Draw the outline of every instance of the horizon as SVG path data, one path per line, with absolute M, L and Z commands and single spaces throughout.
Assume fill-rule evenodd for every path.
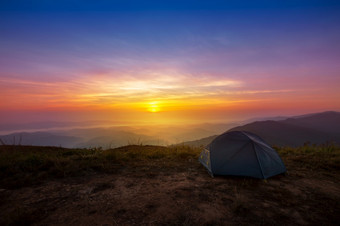
M 186 125 L 202 123 L 229 123 L 259 117 L 291 116 L 328 111 L 340 111 L 340 91 L 337 87 L 340 83 L 340 44 L 340 3 L 333 1 L 255 1 L 231 2 L 215 1 L 210 2 L 184 1 L 147 1 L 142 4 L 137 1 L 103 1 L 99 2 L 63 1 L 30 1 L 8 1 L 0 3 L 1 22 L 0 51 L 0 94 L 2 98 L 0 109 L 0 124 L 30 123 L 49 121 L 63 122 L 72 121 L 113 121 L 118 124 L 153 125 Z
M 172 130 L 173 129 L 192 129 L 192 132 L 199 129 L 205 129 L 210 132 L 224 132 L 231 128 L 251 124 L 255 122 L 272 121 L 284 121 L 287 119 L 307 117 L 315 115 L 323 115 L 326 113 L 336 113 L 340 114 L 338 111 L 325 111 L 323 112 L 314 112 L 306 114 L 296 115 L 285 115 L 267 116 L 248 118 L 242 120 L 219 122 L 200 122 L 185 124 L 170 124 L 166 122 L 162 124 L 156 124 L 144 123 L 136 124 L 129 122 L 123 122 L 119 123 L 112 121 L 103 120 L 91 121 L 40 121 L 25 123 L 11 123 L 3 124 L 0 128 L 0 135 L 8 135 L 26 133 L 48 132 L 61 134 L 76 130 L 93 130 L 91 129 L 109 130 L 114 129 L 123 132 L 145 129 L 150 130 L 145 133 L 141 132 L 140 135 L 151 134 L 154 136 L 161 131 L 164 132 L 164 129 Z M 215 127 L 223 127 L 224 130 L 220 128 L 218 129 L 211 129 Z

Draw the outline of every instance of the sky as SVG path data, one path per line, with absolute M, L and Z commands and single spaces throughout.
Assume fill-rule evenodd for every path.
M 332 110 L 340 112 L 340 1 L 291 1 L 200 1 L 97 1 L 51 0 L 31 1 L 3 0 L 0 4 L 0 123 L 9 123 L 43 121 L 63 121 L 108 120 L 118 123 L 150 123 L 166 124 L 208 122 L 229 122 L 253 117 L 287 115 L 294 115 Z

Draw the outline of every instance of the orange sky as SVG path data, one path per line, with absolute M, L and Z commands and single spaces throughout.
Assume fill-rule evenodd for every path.
M 155 123 L 159 124 L 174 123 L 223 122 L 245 119 L 249 117 L 284 115 L 289 115 L 327 110 L 339 110 L 339 103 L 337 97 L 337 80 L 328 86 L 317 89 L 313 87 L 305 87 L 297 89 L 296 87 L 268 88 L 251 87 L 252 83 L 245 80 L 215 79 L 209 76 L 197 78 L 187 75 L 165 75 L 160 73 L 148 79 L 143 79 L 116 75 L 113 79 L 108 76 L 87 76 L 69 81 L 52 82 L 29 81 L 14 79 L 0 80 L 5 85 L 1 92 L 3 100 L 1 107 L 3 114 L 12 115 L 12 113 L 25 115 L 32 120 L 51 120 L 55 119 L 62 120 L 107 120 L 137 123 Z M 24 120 L 26 116 L 18 119 L 18 121 Z M 38 115 L 34 112 L 44 112 Z M 269 80 L 265 86 L 269 86 Z
M 8 8 L 0 8 L 2 17 L 0 28 L 2 32 L 0 39 L 0 123 L 40 121 L 56 121 L 108 120 L 120 123 L 145 124 L 149 123 L 162 124 L 172 123 L 227 122 L 262 116 L 295 115 L 329 110 L 340 111 L 340 46 L 339 7 L 326 5 L 321 2 L 305 2 L 294 6 L 282 4 L 238 5 L 221 4 L 193 10 L 190 4 L 165 10 L 161 8 L 119 9 L 113 5 L 92 11 L 85 7 L 83 11 L 65 7 L 59 8 L 41 8 L 32 9 L 9 4 Z M 17 11 L 12 8 L 19 7 Z

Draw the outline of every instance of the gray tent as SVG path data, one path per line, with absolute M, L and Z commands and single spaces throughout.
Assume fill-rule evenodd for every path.
M 227 175 L 246 176 L 265 179 L 272 176 L 286 172 L 286 169 L 284 164 L 277 152 L 258 136 L 248 132 L 233 131 L 231 132 L 227 132 L 215 138 L 200 154 L 199 160 L 208 170 L 211 175 Z

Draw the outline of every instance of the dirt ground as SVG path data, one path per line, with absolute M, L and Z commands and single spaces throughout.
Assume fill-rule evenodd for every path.
M 22 225 L 250 225 L 337 225 L 340 221 L 340 189 L 338 173 L 326 172 L 317 172 L 290 165 L 286 167 L 290 170 L 287 175 L 281 175 L 265 180 L 237 177 L 210 177 L 206 170 L 195 160 L 189 159 L 169 167 L 166 163 L 156 162 L 152 165 L 143 163 L 121 167 L 118 172 L 110 174 L 94 172 L 90 175 L 81 177 L 72 177 L 47 181 L 39 185 L 35 185 L 12 190 L 0 189 L 0 201 L 1 225 L 11 224 Z

